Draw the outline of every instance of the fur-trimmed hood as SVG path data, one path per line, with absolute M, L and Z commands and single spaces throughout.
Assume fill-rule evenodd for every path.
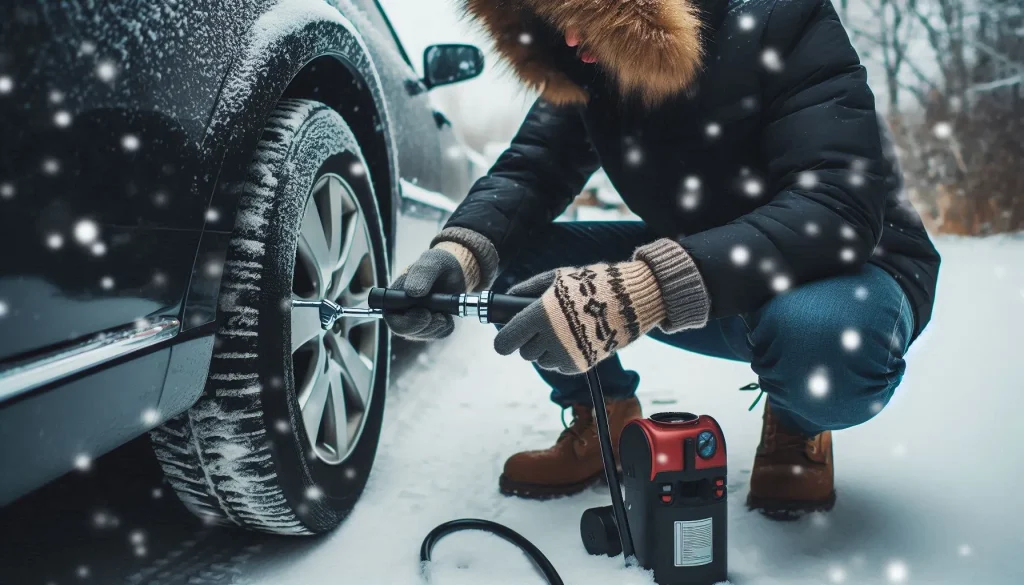
M 523 82 L 554 104 L 584 104 L 589 100 L 582 78 L 604 75 L 621 97 L 639 98 L 650 107 L 690 88 L 699 74 L 702 64 L 701 20 L 696 0 L 460 0 L 466 15 L 480 23 L 493 39 L 496 50 Z M 564 33 L 574 28 L 580 36 L 580 46 L 574 49 L 566 47 Z M 583 66 L 576 57 L 578 52 L 587 51 L 596 58 L 596 66 Z

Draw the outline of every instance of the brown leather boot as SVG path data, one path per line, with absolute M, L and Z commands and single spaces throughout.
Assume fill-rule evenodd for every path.
M 561 434 L 553 447 L 543 450 L 528 451 L 515 454 L 507 460 L 499 482 L 500 492 L 506 495 L 534 499 L 543 499 L 574 494 L 582 491 L 604 477 L 596 421 L 591 405 L 577 405 L 572 407 L 573 421 Z M 640 404 L 636 397 L 623 400 L 606 402 L 614 456 L 618 464 L 618 441 L 622 430 L 629 421 L 642 417 Z
M 805 512 L 830 510 L 835 502 L 832 438 L 830 430 L 809 438 L 783 428 L 766 403 L 763 419 L 762 440 L 758 448 L 751 475 L 747 506 L 775 519 L 793 519 Z

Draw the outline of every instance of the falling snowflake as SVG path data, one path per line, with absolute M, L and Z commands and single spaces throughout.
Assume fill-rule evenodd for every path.
M 842 567 L 834 566 L 828 569 L 828 577 L 830 582 L 839 584 L 845 582 L 846 578 L 846 571 Z
M 104 256 L 107 250 L 106 245 L 102 242 L 97 242 L 92 245 L 90 249 L 93 255 L 98 256 Z
M 109 276 L 104 276 L 100 282 L 101 287 L 105 290 L 110 290 L 114 288 L 115 282 L 113 278 Z
M 154 488 L 151 492 L 151 497 L 154 499 L 158 499 L 162 498 L 163 494 L 163 492 L 162 488 L 157 487 L 159 488 Z
M 447 156 L 452 159 L 458 159 L 462 157 L 463 153 L 463 149 L 458 145 L 454 145 L 449 147 L 447 151 Z
M 96 68 L 96 73 L 100 80 L 110 83 L 116 78 L 118 70 L 116 65 L 112 61 L 106 60 L 99 63 Z
M 816 236 L 820 233 L 820 229 L 817 223 L 813 222 L 809 222 L 805 224 L 805 232 L 810 236 Z
M 643 153 L 639 148 L 634 146 L 629 149 L 626 154 L 626 163 L 631 166 L 635 167 L 641 164 L 643 160 Z
M 739 266 L 743 266 L 748 263 L 750 256 L 749 250 L 744 246 L 738 245 L 731 250 L 730 257 L 733 263 Z
M 142 422 L 147 425 L 154 425 L 158 423 L 160 419 L 160 415 L 159 411 L 153 408 L 149 408 L 144 411 L 141 416 Z
M 846 225 L 844 224 L 840 229 L 840 233 L 841 237 L 848 240 L 852 240 L 856 239 L 856 232 L 852 226 Z
M 139 557 L 143 557 L 147 555 L 147 548 L 143 545 L 136 545 L 133 549 L 135 556 Z
M 856 253 L 854 249 L 850 248 L 843 248 L 840 253 L 840 257 L 843 262 L 850 263 L 854 262 L 856 259 Z
M 82 565 L 77 567 L 76 571 L 76 575 L 80 578 L 84 579 L 90 577 L 90 571 L 89 567 L 85 565 Z
M 908 567 L 903 561 L 897 560 L 892 560 L 886 567 L 886 575 L 889 581 L 893 583 L 902 583 L 907 580 L 909 573 Z
M 813 512 L 810 516 L 810 520 L 813 525 L 818 528 L 826 528 L 829 523 L 829 519 L 827 515 L 819 511 L 820 512 Z
M 8 182 L 4 182 L 6 183 L 0 184 L 0 196 L 4 199 L 10 199 L 14 197 L 15 191 L 14 185 Z
M 80 52 L 85 55 L 89 55 L 95 53 L 96 49 L 96 45 L 90 41 L 84 41 L 80 46 Z
M 69 112 L 62 110 L 54 113 L 54 124 L 61 128 L 65 128 L 71 126 L 72 118 Z
M 54 104 L 60 104 L 64 99 L 63 93 L 57 90 L 52 90 L 49 94 L 49 101 Z
M 747 195 L 751 197 L 756 197 L 762 194 L 763 188 L 762 183 L 755 179 L 750 179 L 744 182 L 744 190 Z
M 772 281 L 772 288 L 777 292 L 783 292 L 787 291 L 791 287 L 791 283 L 790 279 L 786 276 L 782 275 L 775 276 Z
M 45 173 L 49 175 L 57 175 L 60 171 L 60 163 L 57 159 L 51 158 L 45 158 L 42 163 L 42 168 Z
M 317 486 L 311 486 L 306 490 L 305 494 L 307 499 L 312 500 L 319 500 L 323 495 L 322 490 Z
M 355 177 L 360 177 L 365 175 L 366 171 L 365 166 L 360 162 L 354 162 L 350 167 L 350 174 Z
M 3 301 L 0 301 L 0 317 L 4 317 L 8 314 L 9 310 L 7 303 Z
M 695 191 L 700 189 L 701 183 L 700 178 L 694 175 L 691 175 L 685 178 L 684 183 L 685 188 L 690 191 Z
M 707 135 L 712 138 L 718 137 L 721 133 L 721 125 L 715 122 L 712 122 L 707 125 L 705 130 Z
M 745 14 L 739 17 L 739 26 L 741 30 L 745 31 L 749 31 L 753 29 L 756 25 L 756 21 L 753 15 Z
M 819 181 L 816 174 L 811 171 L 805 171 L 798 174 L 798 183 L 801 188 L 806 189 L 811 189 L 818 185 Z
M 74 459 L 74 467 L 80 471 L 87 471 L 91 468 L 92 462 L 91 458 L 85 454 L 78 454 Z
M 765 258 L 760 262 L 759 267 L 763 272 L 768 273 L 772 272 L 775 268 L 775 264 L 773 260 L 769 258 Z
M 695 209 L 699 206 L 700 201 L 700 197 L 699 193 L 695 192 L 690 192 L 685 194 L 681 198 L 681 204 L 684 209 L 689 211 Z
M 141 144 L 140 139 L 136 136 L 132 134 L 127 134 L 122 137 L 121 143 L 122 147 L 125 151 L 132 152 L 136 151 L 140 148 Z
M 799 476 L 803 474 L 804 470 L 803 466 L 799 465 L 793 465 L 791 468 L 791 473 L 795 476 Z
M 870 406 L 870 411 L 874 414 L 880 413 L 884 406 L 882 402 L 878 401 L 874 401 Z
M 13 79 L 9 76 L 0 76 L 0 95 L 5 95 L 11 93 L 13 90 L 14 84 Z
M 46 240 L 46 244 L 50 249 L 57 250 L 63 246 L 64 240 L 61 234 L 57 233 L 52 233 L 47 236 Z
M 223 264 L 217 261 L 213 261 L 206 264 L 205 270 L 206 274 L 211 277 L 218 277 L 222 274 L 223 270 Z
M 218 222 L 220 217 L 219 212 L 216 208 L 209 208 L 206 213 L 206 221 L 213 223 Z
M 99 511 L 93 514 L 93 525 L 98 528 L 102 528 L 107 527 L 110 523 L 110 518 L 106 512 Z
M 762 53 L 761 59 L 764 66 L 769 70 L 775 72 L 781 71 L 783 67 L 781 56 L 779 54 L 775 49 L 767 48 Z
M 958 549 L 958 554 L 963 557 L 972 556 L 972 548 L 966 544 L 961 544 Z
M 166 285 L 167 281 L 167 276 L 161 272 L 157 272 L 153 274 L 152 282 L 157 286 L 162 286 Z
M 854 292 L 855 300 L 863 301 L 867 299 L 869 295 L 868 289 L 863 286 L 857 286 Z
M 940 122 L 935 124 L 933 128 L 933 132 L 936 137 L 940 139 L 947 139 L 951 138 L 953 133 L 953 129 L 951 124 L 947 122 Z
M 856 329 L 848 328 L 841 333 L 841 340 L 842 346 L 849 351 L 855 351 L 861 346 L 861 335 Z
M 812 373 L 808 379 L 808 389 L 811 395 L 817 398 L 823 398 L 829 393 L 830 382 L 826 371 L 824 368 L 820 368 Z
M 349 480 L 354 480 L 357 476 L 357 471 L 352 467 L 347 467 L 344 472 L 345 478 Z
M 656 457 L 657 463 L 664 465 L 668 463 L 669 459 L 668 455 L 664 453 L 658 453 Z
M 525 32 L 520 34 L 518 38 L 519 42 L 524 45 L 529 45 L 533 43 L 533 38 L 531 34 Z
M 849 178 L 849 182 L 852 186 L 856 187 L 860 187 L 864 185 L 866 181 L 863 174 L 855 172 L 851 174 Z
M 153 195 L 153 202 L 155 206 L 159 207 L 163 207 L 167 205 L 169 197 L 166 192 L 160 191 Z
M 278 432 L 282 434 L 286 434 L 290 432 L 291 426 L 289 422 L 285 420 L 281 419 L 275 423 L 275 428 Z

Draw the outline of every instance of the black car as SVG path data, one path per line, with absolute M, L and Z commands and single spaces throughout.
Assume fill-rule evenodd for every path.
M 75 468 L 88 470 L 92 459 L 148 432 L 169 484 L 189 509 L 206 520 L 279 533 L 316 534 L 335 528 L 359 498 L 375 456 L 389 371 L 390 335 L 377 321 L 347 319 L 322 332 L 316 310 L 293 307 L 294 300 L 333 300 L 345 306 L 363 303 L 370 288 L 388 282 L 398 240 L 419 251 L 480 171 L 427 96 L 431 87 L 475 77 L 483 67 L 482 52 L 464 44 L 427 48 L 421 80 L 375 0 L 107 0 L 15 0 L 0 7 L 0 506 Z M 428 218 L 427 228 L 404 235 L 405 217 Z

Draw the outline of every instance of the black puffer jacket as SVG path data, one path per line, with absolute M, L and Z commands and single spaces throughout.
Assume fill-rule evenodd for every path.
M 480 19 L 496 37 L 498 47 L 524 79 L 544 91 L 509 148 L 454 213 L 447 226 L 473 229 L 492 240 L 505 267 L 524 241 L 537 235 L 570 204 L 592 173 L 602 166 L 628 206 L 661 236 L 675 238 L 694 257 L 710 293 L 713 318 L 753 311 L 776 294 L 780 283 L 795 285 L 852 271 L 866 261 L 882 266 L 899 281 L 916 308 L 916 337 L 930 319 L 940 259 L 917 215 L 903 195 L 902 183 L 884 124 L 880 124 L 864 70 L 829 0 L 707 0 L 699 8 L 680 0 L 652 0 L 642 3 L 607 0 L 608 13 L 579 11 L 594 4 L 588 0 L 517 0 L 513 2 L 466 0 L 469 12 Z M 693 79 L 687 79 L 686 70 L 666 71 L 663 50 L 686 51 L 687 46 L 701 46 Z M 563 40 L 568 27 L 579 30 L 584 49 L 597 57 L 599 65 L 584 65 Z M 645 6 L 621 33 L 608 25 L 611 16 L 621 23 L 639 3 Z M 702 36 L 685 20 L 698 17 L 705 27 Z M 746 248 L 747 262 L 734 262 L 736 247 Z M 666 80 L 680 79 L 679 87 L 666 93 Z M 638 77 L 636 69 L 649 65 L 652 71 Z

